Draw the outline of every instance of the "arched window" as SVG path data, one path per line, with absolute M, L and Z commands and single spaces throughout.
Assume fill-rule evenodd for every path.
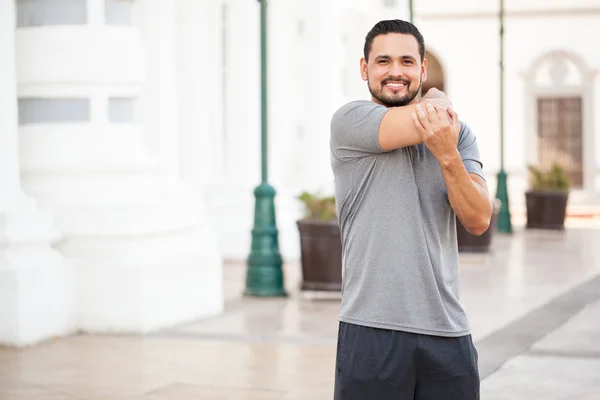
M 426 81 L 422 85 L 422 94 L 425 95 L 430 88 L 434 87 L 442 91 L 445 91 L 444 87 L 444 74 L 443 69 L 440 62 L 434 55 L 427 51 L 426 52 L 425 57 L 428 61 L 427 74 L 428 76 Z
M 528 145 L 529 163 L 533 163 L 543 168 L 547 168 L 557 161 L 564 166 L 574 189 L 592 188 L 595 170 L 593 136 L 591 125 L 592 114 L 588 111 L 592 95 L 589 88 L 592 87 L 591 73 L 579 57 L 565 51 L 554 51 L 537 58 L 526 76 L 528 95 L 531 100 L 533 111 L 531 119 Z

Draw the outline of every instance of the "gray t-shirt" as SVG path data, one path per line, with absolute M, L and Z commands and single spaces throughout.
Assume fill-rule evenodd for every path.
M 424 334 L 454 337 L 470 334 L 469 322 L 460 301 L 459 268 L 455 216 L 448 199 L 447 192 L 438 161 L 423 143 L 386 152 L 380 147 L 378 133 L 381 120 L 388 108 L 367 100 L 351 102 L 341 107 L 332 117 L 330 142 L 332 170 L 334 174 L 336 203 L 342 242 L 343 277 L 341 321 L 361 325 Z M 463 122 L 458 142 L 458 149 L 467 171 L 483 176 L 476 137 Z

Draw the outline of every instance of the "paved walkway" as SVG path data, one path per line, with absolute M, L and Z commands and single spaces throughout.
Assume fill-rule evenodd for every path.
M 221 316 L 164 330 L 142 338 L 131 336 L 79 336 L 48 342 L 26 350 L 0 349 L 0 400 L 79 400 L 146 399 L 331 400 L 339 299 L 335 295 L 326 297 L 297 292 L 300 266 L 290 263 L 285 268 L 289 299 L 242 298 L 244 267 L 239 265 L 228 265 L 225 270 L 226 312 Z M 461 255 L 463 299 L 472 323 L 473 335 L 479 350 L 483 400 L 600 400 L 600 224 L 591 222 L 572 223 L 565 232 L 518 231 L 511 237 L 497 236 L 491 255 Z

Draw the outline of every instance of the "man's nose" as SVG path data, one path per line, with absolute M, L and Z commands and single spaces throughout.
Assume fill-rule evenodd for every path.
M 390 70 L 389 73 L 390 76 L 399 77 L 404 77 L 404 68 L 401 63 L 395 62 L 394 64 L 393 62 Z

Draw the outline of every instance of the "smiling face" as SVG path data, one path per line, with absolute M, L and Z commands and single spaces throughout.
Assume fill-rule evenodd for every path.
M 373 102 L 389 107 L 404 106 L 414 101 L 420 90 L 422 82 L 427 79 L 427 60 L 421 60 L 417 39 L 412 34 L 392 33 L 375 36 L 367 59 L 361 59 L 361 73 L 363 80 L 367 81 Z

